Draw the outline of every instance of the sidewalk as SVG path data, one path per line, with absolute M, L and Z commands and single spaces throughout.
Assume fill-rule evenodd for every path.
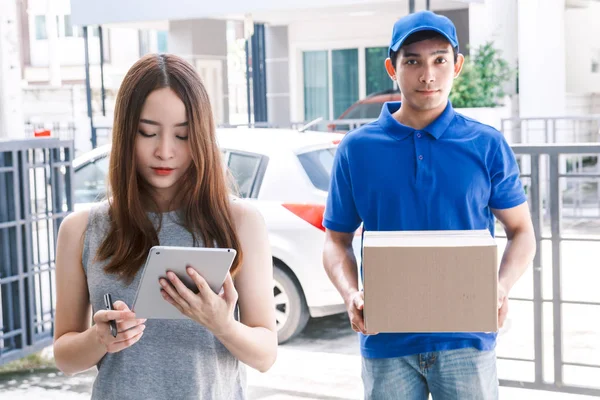
M 278 360 L 275 365 L 269 372 L 263 374 L 248 368 L 249 400 L 355 400 L 362 399 L 362 386 L 360 376 L 360 357 L 356 355 L 339 354 L 327 352 L 301 350 L 283 347 L 279 348 Z M 90 398 L 91 389 L 96 371 L 89 371 L 69 378 L 51 371 L 34 375 L 26 374 L 9 381 L 0 381 L 0 399 L 5 400 L 81 400 Z M 523 389 L 500 387 L 500 398 L 514 400 L 598 400 L 594 397 Z

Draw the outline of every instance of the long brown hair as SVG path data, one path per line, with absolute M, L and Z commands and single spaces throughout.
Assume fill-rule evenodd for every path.
M 147 97 L 152 91 L 162 88 L 171 88 L 185 105 L 189 127 L 189 143 L 193 163 L 181 178 L 177 198 L 173 201 L 180 206 L 182 225 L 191 232 L 195 242 L 199 236 L 207 247 L 235 248 L 238 252 L 231 271 L 233 276 L 239 270 L 243 256 L 239 240 L 234 227 L 225 172 L 217 142 L 212 111 L 208 95 L 200 78 L 192 66 L 180 57 L 164 54 L 153 54 L 145 56 L 136 62 L 127 73 L 119 90 L 115 107 L 112 144 L 109 168 L 109 204 L 110 228 L 97 253 L 97 260 L 108 260 L 104 272 L 116 274 L 130 282 L 142 266 L 151 247 L 159 244 L 157 232 L 146 211 L 158 211 L 158 206 L 151 199 L 146 182 L 136 172 L 134 145 L 142 108 Z

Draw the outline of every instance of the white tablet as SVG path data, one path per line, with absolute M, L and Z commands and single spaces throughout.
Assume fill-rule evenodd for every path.
M 132 308 L 137 318 L 158 319 L 186 319 L 187 317 L 180 312 L 163 298 L 160 292 L 161 287 L 158 278 L 165 277 L 168 270 L 175 273 L 183 283 L 195 293 L 199 292 L 198 288 L 189 276 L 186 270 L 187 266 L 193 267 L 207 282 L 210 287 L 215 293 L 219 293 L 224 281 L 236 255 L 236 249 L 224 248 L 179 247 L 167 246 L 155 246 L 150 249 L 142 274 Z

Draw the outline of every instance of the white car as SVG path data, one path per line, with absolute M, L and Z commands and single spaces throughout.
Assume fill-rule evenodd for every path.
M 318 132 L 302 132 L 286 129 L 262 129 L 234 128 L 217 130 L 218 141 L 225 161 L 237 184 L 239 196 L 250 201 L 263 214 L 268 230 L 273 258 L 274 272 L 273 282 L 279 343 L 283 343 L 301 332 L 310 317 L 321 317 L 346 311 L 343 300 L 327 277 L 322 264 L 322 252 L 325 235 L 322 220 L 333 160 L 341 135 Z M 107 175 L 109 146 L 102 146 L 74 159 L 74 200 L 77 209 L 103 198 L 106 192 L 105 179 Z M 360 237 L 356 236 L 354 244 L 357 261 L 360 255 Z

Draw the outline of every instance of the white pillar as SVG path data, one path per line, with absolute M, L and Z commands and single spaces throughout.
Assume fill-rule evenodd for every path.
M 227 54 L 226 21 L 213 19 L 194 19 L 192 20 L 184 20 L 170 21 L 168 42 L 169 52 L 185 57 L 195 66 L 205 86 L 211 101 L 216 124 L 229 123 L 229 101 L 227 67 Z
M 13 0 L 0 0 L 0 43 L 0 137 L 21 138 L 24 136 L 24 131 L 21 88 L 21 69 L 20 62 L 16 2 Z
M 287 26 L 267 26 L 265 29 L 265 41 L 267 98 L 268 122 L 278 126 L 287 127 L 290 123 L 290 101 L 289 78 L 289 62 L 288 57 L 289 51 L 288 30 Z
M 508 63 L 511 69 L 516 72 L 518 56 L 518 26 L 517 19 L 518 11 L 517 0 L 485 0 L 485 3 L 469 3 L 469 42 L 471 49 L 475 49 L 490 41 L 494 43 L 494 47 L 500 51 L 502 56 Z M 516 94 L 516 73 L 513 78 L 504 87 L 504 92 L 509 95 Z
M 58 35 L 57 17 L 56 8 L 56 1 L 51 0 L 47 0 L 46 11 L 46 25 L 48 41 L 49 80 L 50 86 L 61 86 L 60 59 L 60 45 Z
M 565 115 L 566 109 L 566 69 L 565 46 L 565 0 L 528 0 L 518 2 L 519 82 L 519 104 L 521 117 L 537 117 L 560 116 Z

